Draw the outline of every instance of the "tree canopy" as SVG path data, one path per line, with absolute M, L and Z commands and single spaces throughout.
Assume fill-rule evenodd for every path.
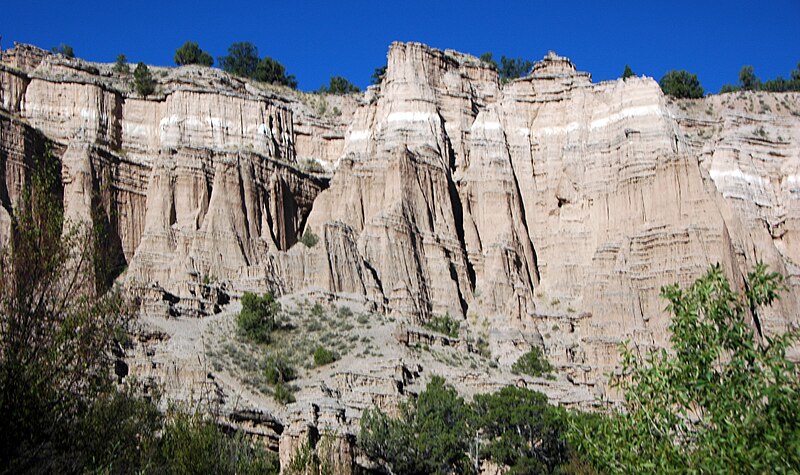
M 297 88 L 297 81 L 294 75 L 287 75 L 285 68 L 280 62 L 269 57 L 265 57 L 260 60 L 256 66 L 255 74 L 252 76 L 254 80 L 287 86 L 293 88 Z
M 245 292 L 241 300 L 242 308 L 237 318 L 237 325 L 240 331 L 246 338 L 259 343 L 269 343 L 270 339 L 270 335 L 276 325 L 276 317 L 281 309 L 281 305 L 274 297 L 272 293 L 266 293 L 261 296 L 250 292 Z
M 521 58 L 508 58 L 503 55 L 500 59 L 499 65 L 490 51 L 482 54 L 479 58 L 482 62 L 486 63 L 494 67 L 498 72 L 502 82 L 508 82 L 509 80 L 525 76 L 531 71 L 534 63 L 529 60 Z
M 74 51 L 71 45 L 66 44 L 62 43 L 52 48 L 51 52 L 55 54 L 59 54 L 63 55 L 68 58 L 75 58 Z
M 231 45 L 228 50 L 228 55 L 218 58 L 218 62 L 224 71 L 239 76 L 253 79 L 259 81 L 283 85 L 293 88 L 297 88 L 297 81 L 295 76 L 286 74 L 285 68 L 280 62 L 269 57 L 259 58 L 257 47 L 249 42 L 238 42 Z
M 704 95 L 704 91 L 696 75 L 684 70 L 674 70 L 668 72 L 660 79 L 659 84 L 663 92 L 668 95 L 678 98 L 702 98 Z
M 371 84 L 376 85 L 380 84 L 385 76 L 387 71 L 388 65 L 384 65 L 375 69 L 371 77 Z
M 347 79 L 341 76 L 332 76 L 327 86 L 325 85 L 321 86 L 319 91 L 323 93 L 336 94 L 341 95 L 360 92 L 360 90 L 357 86 L 353 84 Z
M 739 74 L 739 85 L 742 90 L 755 90 L 759 89 L 761 85 L 760 81 L 755 74 L 753 66 L 747 65 L 742 67 Z
M 257 47 L 253 44 L 249 42 L 235 42 L 228 49 L 228 55 L 218 58 L 218 63 L 223 70 L 231 74 L 243 77 L 251 78 L 254 76 L 259 60 Z
M 662 288 L 662 296 L 668 300 L 673 319 L 670 328 L 673 353 L 662 349 L 640 357 L 629 347 L 623 349 L 623 371 L 613 382 L 624 392 L 624 411 L 574 425 L 573 441 L 599 469 L 612 473 L 721 473 L 733 470 L 744 473 L 789 473 L 800 467 L 800 378 L 799 368 L 786 357 L 786 350 L 799 339 L 797 330 L 778 336 L 760 338 L 757 334 L 760 307 L 773 303 L 782 287 L 782 277 L 759 263 L 748 277 L 744 292 L 733 291 L 720 266 L 714 266 L 686 290 L 673 285 Z
M 635 76 L 635 74 L 629 65 L 626 64 L 622 75 L 621 78 L 624 79 Z
M 748 65 L 743 67 L 740 71 L 737 85 L 726 84 L 722 86 L 720 93 L 727 93 L 742 90 L 760 90 L 772 92 L 800 91 L 800 64 L 798 64 L 796 69 L 791 71 L 789 79 L 786 79 L 782 76 L 762 82 L 755 73 L 753 66 Z
M 130 73 L 130 67 L 128 64 L 128 60 L 125 54 L 119 54 L 116 59 L 114 69 L 115 72 L 122 75 L 126 75 Z
M 568 456 L 563 410 L 551 406 L 544 395 L 527 389 L 507 387 L 495 393 L 475 396 L 473 403 L 467 403 L 440 377 L 434 376 L 417 399 L 401 406 L 399 418 L 392 418 L 377 409 L 366 410 L 362 418 L 359 444 L 368 456 L 391 468 L 392 473 L 417 474 L 470 473 L 476 461 L 490 460 L 496 464 L 509 467 L 512 474 L 553 473 L 567 462 Z M 475 452 L 476 442 L 481 449 Z
M 155 92 L 155 81 L 148 66 L 142 62 L 139 62 L 133 73 L 134 79 L 134 88 L 141 96 L 145 97 Z
M 213 63 L 213 59 L 211 55 L 201 49 L 197 43 L 191 41 L 187 41 L 175 52 L 174 61 L 177 66 L 194 64 L 212 67 Z

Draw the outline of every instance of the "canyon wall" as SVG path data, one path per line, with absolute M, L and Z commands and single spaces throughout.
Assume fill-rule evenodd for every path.
M 487 335 L 494 358 L 506 365 L 533 345 L 544 348 L 550 360 L 576 384 L 603 389 L 604 374 L 616 368 L 617 345 L 626 339 L 643 348 L 665 345 L 669 320 L 658 292 L 665 283 L 689 283 L 717 262 L 739 287 L 759 259 L 788 277 L 788 289 L 779 304 L 760 315 L 754 326 L 765 336 L 797 325 L 800 282 L 800 96 L 796 93 L 736 93 L 679 101 L 664 96 L 655 80 L 645 77 L 595 83 L 565 58 L 550 53 L 525 77 L 502 84 L 495 69 L 471 56 L 412 43 L 393 43 L 388 51 L 388 69 L 381 83 L 358 95 L 334 96 L 307 94 L 239 79 L 214 69 L 201 67 L 152 68 L 159 87 L 152 97 L 142 98 L 131 92 L 130 77 L 114 73 L 111 66 L 68 59 L 23 46 L 4 52 L 0 70 L 0 160 L 5 168 L 5 187 L 0 194 L 0 238 L 7 240 L 11 212 L 28 162 L 49 140 L 61 161 L 67 217 L 104 224 L 119 278 L 134 289 L 150 288 L 186 301 L 201 299 L 214 284 L 233 292 L 270 289 L 285 294 L 309 289 L 360 299 L 373 309 L 419 323 L 442 313 L 464 320 L 465 333 Z M 311 247 L 298 242 L 305 231 L 319 238 Z

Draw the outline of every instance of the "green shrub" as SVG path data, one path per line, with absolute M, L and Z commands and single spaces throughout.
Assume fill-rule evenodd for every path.
M 329 86 L 321 85 L 319 92 L 333 94 L 342 95 L 360 92 L 360 89 L 345 78 L 341 76 L 332 76 L 329 81 Z
M 382 81 L 386 74 L 387 70 L 387 66 L 385 65 L 375 69 L 371 77 L 371 84 L 375 85 L 379 85 Z
M 308 248 L 312 248 L 318 244 L 320 238 L 315 234 L 314 234 L 310 227 L 307 227 L 300 240 L 300 242 Z
M 175 64 L 179 66 L 194 64 L 206 66 L 213 66 L 213 59 L 211 55 L 201 49 L 197 43 L 190 41 L 186 41 L 180 48 L 176 50 L 174 57 Z
M 130 74 L 130 69 L 126 55 L 122 54 L 119 54 L 116 59 L 115 65 L 114 67 L 114 71 L 121 75 L 125 75 Z
M 267 357 L 265 361 L 264 375 L 268 383 L 272 385 L 277 385 L 286 383 L 295 379 L 296 375 L 294 369 L 282 355 L 276 354 Z
M 285 85 L 293 88 L 297 88 L 297 79 L 292 75 L 287 75 L 285 68 L 281 63 L 269 57 L 259 59 L 257 47 L 249 42 L 236 42 L 229 47 L 227 56 L 218 58 L 219 65 L 225 71 L 235 75 L 269 83 Z
M 214 421 L 206 417 L 179 412 L 172 414 L 164 429 L 162 444 L 162 455 L 166 473 L 181 474 L 275 474 L 279 473 L 279 463 L 276 455 L 267 451 L 261 444 L 252 442 L 243 434 L 238 432 L 231 436 L 225 434 Z
M 755 75 L 753 66 L 747 65 L 741 68 L 739 75 L 739 88 L 742 90 L 757 90 L 761 89 L 761 82 L 759 78 Z
M 479 58 L 481 61 L 494 67 L 498 71 L 501 82 L 505 83 L 513 79 L 525 76 L 530 72 L 533 66 L 533 61 L 520 58 L 508 58 L 503 55 L 500 60 L 500 64 L 494 59 L 492 52 L 485 52 Z
M 660 80 L 659 84 L 663 92 L 668 95 L 678 98 L 702 98 L 704 95 L 704 91 L 696 75 L 684 70 L 676 71 L 668 71 Z
M 333 353 L 329 350 L 322 346 L 318 346 L 314 352 L 313 357 L 315 366 L 323 366 L 332 363 L 337 359 Z
M 245 292 L 241 300 L 242 308 L 237 318 L 237 325 L 240 332 L 244 337 L 257 343 L 261 343 L 265 344 L 270 342 L 271 333 L 274 329 L 276 325 L 276 318 L 281 308 L 280 303 L 276 301 L 271 293 L 266 293 L 261 296 L 248 292 Z
M 62 43 L 58 46 L 51 48 L 52 53 L 56 54 L 60 54 L 68 58 L 73 58 L 75 57 L 73 48 L 67 44 Z
M 325 313 L 325 308 L 319 302 L 315 302 L 315 303 L 311 309 L 311 315 L 317 318 L 318 318 L 322 317 Z
M 290 403 L 295 402 L 295 399 L 292 388 L 286 384 L 280 383 L 273 386 L 273 398 L 278 402 L 285 405 Z
M 287 75 L 285 68 L 281 63 L 274 59 L 269 57 L 264 57 L 258 62 L 253 78 L 254 80 L 287 86 L 296 90 L 298 83 L 294 75 Z
M 134 71 L 134 87 L 137 93 L 144 97 L 148 96 L 155 91 L 155 82 L 147 65 L 140 61 Z
M 449 312 L 444 315 L 435 315 L 427 322 L 423 326 L 428 329 L 435 332 L 442 333 L 453 338 L 458 338 L 461 324 L 455 319 L 450 316 Z
M 534 348 L 520 357 L 512 366 L 512 371 L 516 373 L 521 373 L 536 377 L 544 376 L 552 372 L 552 367 L 543 354 L 541 349 L 535 346 Z

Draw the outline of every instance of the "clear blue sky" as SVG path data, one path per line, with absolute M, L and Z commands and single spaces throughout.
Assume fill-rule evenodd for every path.
M 48 49 L 62 42 L 73 46 L 77 56 L 93 61 L 112 62 L 119 53 L 127 54 L 129 61 L 171 66 L 174 52 L 185 40 L 194 40 L 215 58 L 225 54 L 230 43 L 249 40 L 259 48 L 259 53 L 279 60 L 298 78 L 301 90 L 316 89 L 332 75 L 343 75 L 359 86 L 366 86 L 375 67 L 384 64 L 388 46 L 393 40 L 418 41 L 440 48 L 449 48 L 478 55 L 487 51 L 506 56 L 539 59 L 550 49 L 571 58 L 581 70 L 591 72 L 595 81 L 619 77 L 627 62 L 636 73 L 659 78 L 669 69 L 686 69 L 697 74 L 706 90 L 714 93 L 726 82 L 735 83 L 742 65 L 751 64 L 760 78 L 787 77 L 800 61 L 800 0 L 751 1 L 566 1 L 404 1 L 226 1 L 131 1 L 95 0 L 51 1 L 8 1 L 0 11 L 0 29 L 3 49 L 11 46 L 13 41 L 31 43 Z

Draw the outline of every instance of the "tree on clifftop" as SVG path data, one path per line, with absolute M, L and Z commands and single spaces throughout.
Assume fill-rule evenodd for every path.
M 243 77 L 250 78 L 254 76 L 259 60 L 257 47 L 253 44 L 249 42 L 238 42 L 232 44 L 228 49 L 228 56 L 218 57 L 218 62 L 221 68 L 228 73 Z
M 739 83 L 740 89 L 745 90 L 759 90 L 761 87 L 761 82 L 755 74 L 754 69 L 752 65 L 746 65 L 741 68 L 739 75 Z
M 384 65 L 375 69 L 371 77 L 371 84 L 375 85 L 379 85 L 382 81 L 386 74 L 388 66 Z
M 175 63 L 179 66 L 186 65 L 195 64 L 209 67 L 213 65 L 213 59 L 211 55 L 199 48 L 198 44 L 191 41 L 187 41 L 178 49 L 176 51 L 174 58 Z
M 322 85 L 319 91 L 323 93 L 336 94 L 341 95 L 360 92 L 360 89 L 345 78 L 341 76 L 331 76 L 328 86 Z
M 67 44 L 61 43 L 61 44 L 51 49 L 52 53 L 56 54 L 60 54 L 65 56 L 68 58 L 74 58 L 74 51 L 71 46 Z
M 231 45 L 228 50 L 228 55 L 218 58 L 218 62 L 223 70 L 231 74 L 264 82 L 283 85 L 293 88 L 297 88 L 297 79 L 292 75 L 287 75 L 285 67 L 275 59 L 268 57 L 259 59 L 257 47 L 249 42 L 238 42 Z
M 147 65 L 140 61 L 134 71 L 134 88 L 141 96 L 145 97 L 151 94 L 155 91 L 155 82 Z
M 294 75 L 287 75 L 285 67 L 281 63 L 274 59 L 269 57 L 263 57 L 258 63 L 256 67 L 255 73 L 252 77 L 254 80 L 287 86 L 294 89 L 297 88 L 297 81 Z
M 621 77 L 623 80 L 628 78 L 631 77 L 635 76 L 635 74 L 632 70 L 629 65 L 626 64 L 623 73 Z
M 130 73 L 130 69 L 127 58 L 125 54 L 119 54 L 116 59 L 114 69 L 115 72 L 122 75 L 126 75 Z
M 684 70 L 675 71 L 671 70 L 660 79 L 659 84 L 663 92 L 668 95 L 678 98 L 702 98 L 704 95 L 704 91 L 696 75 Z

